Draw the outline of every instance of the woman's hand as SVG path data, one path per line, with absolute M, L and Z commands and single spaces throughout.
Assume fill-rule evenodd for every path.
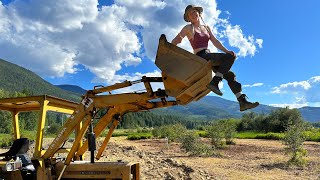
M 226 53 L 230 54 L 236 58 L 236 56 L 235 52 L 231 51 L 227 51 Z

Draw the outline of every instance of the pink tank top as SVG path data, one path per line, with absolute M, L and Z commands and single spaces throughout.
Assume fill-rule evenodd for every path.
M 210 36 L 207 31 L 205 32 L 200 32 L 200 33 L 194 30 L 194 35 L 193 39 L 189 40 L 191 45 L 193 49 L 203 48 L 207 48 L 208 46 L 208 42 L 210 38 Z

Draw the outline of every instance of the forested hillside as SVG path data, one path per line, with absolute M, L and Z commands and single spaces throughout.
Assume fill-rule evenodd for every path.
M 40 77 L 31 71 L 1 59 L 0 60 L 0 89 L 2 89 L 11 92 L 23 92 L 28 95 L 42 95 L 46 94 L 78 102 L 80 101 L 80 95 L 72 92 L 63 90 L 55 86 L 44 80 Z
M 306 120 L 310 122 L 320 123 L 320 108 L 318 107 L 301 107 L 303 108 L 299 108 L 299 110 L 301 113 L 303 118 Z
M 80 95 L 82 95 L 86 93 L 87 91 L 84 89 L 78 86 L 74 85 L 55 85 L 55 86 L 64 90 L 65 90 L 76 93 Z

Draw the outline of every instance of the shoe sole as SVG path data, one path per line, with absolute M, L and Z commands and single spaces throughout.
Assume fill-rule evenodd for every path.
M 224 95 L 223 94 L 221 91 L 215 88 L 213 88 L 215 87 L 211 85 L 207 85 L 206 87 L 216 94 L 220 96 Z

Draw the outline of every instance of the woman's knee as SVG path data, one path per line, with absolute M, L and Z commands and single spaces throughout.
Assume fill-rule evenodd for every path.
M 224 76 L 224 80 L 225 79 L 229 82 L 236 81 L 236 76 L 232 71 L 228 71 Z
M 231 61 L 234 62 L 236 57 L 231 54 L 227 53 L 226 54 L 226 59 Z
M 235 57 L 232 55 L 228 53 L 226 55 L 225 62 L 231 65 L 232 66 L 233 65 L 235 61 Z

